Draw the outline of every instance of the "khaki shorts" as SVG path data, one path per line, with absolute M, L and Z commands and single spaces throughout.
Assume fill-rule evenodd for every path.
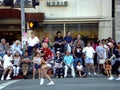
M 28 71 L 29 67 L 29 64 L 22 64 L 22 71 L 23 73 L 27 71 Z

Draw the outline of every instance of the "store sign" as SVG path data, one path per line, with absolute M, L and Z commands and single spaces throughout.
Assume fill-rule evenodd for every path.
M 47 1 L 46 4 L 48 6 L 68 6 L 68 2 L 66 1 Z
M 6 6 L 10 7 L 11 6 L 15 8 L 21 8 L 21 0 L 0 0 L 0 6 L 5 6 L 6 8 Z M 34 7 L 39 5 L 39 0 L 24 0 L 24 4 L 25 8 L 31 8 L 33 7 L 36 8 Z

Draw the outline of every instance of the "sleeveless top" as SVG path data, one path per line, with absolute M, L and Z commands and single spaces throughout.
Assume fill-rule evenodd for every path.
M 82 57 L 82 47 L 80 46 L 76 46 L 75 49 L 75 56 L 79 58 Z
M 41 58 L 39 58 L 41 57 L 37 58 L 35 56 L 34 61 L 35 62 L 40 64 L 41 62 Z

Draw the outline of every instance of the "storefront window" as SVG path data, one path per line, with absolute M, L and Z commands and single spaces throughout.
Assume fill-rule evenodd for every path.
M 53 41 L 54 41 L 54 37 L 55 37 L 57 31 L 61 31 L 63 36 L 64 36 L 64 31 L 65 29 L 65 32 L 70 31 L 72 35 L 73 38 L 76 38 L 77 34 L 80 34 L 81 35 L 83 39 L 94 40 L 92 39 L 97 39 L 98 37 L 98 23 L 82 23 L 78 24 L 65 24 L 65 28 L 64 28 L 64 24 L 45 24 L 43 28 L 44 28 L 43 33 L 44 33 L 44 37 L 47 32 L 49 34 L 49 38 Z

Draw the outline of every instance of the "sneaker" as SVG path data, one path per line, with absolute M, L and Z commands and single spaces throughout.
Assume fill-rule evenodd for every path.
M 41 78 L 40 83 L 40 85 L 43 85 L 44 84 L 44 80 L 45 79 Z
M 49 81 L 51 82 L 47 83 L 47 85 L 54 85 L 54 82 L 53 81 Z
M 91 75 L 90 71 L 89 73 L 88 71 L 88 75 Z
M 34 77 L 31 79 L 36 79 Z
M 95 77 L 97 74 L 95 71 L 94 73 Z
M 12 78 L 8 77 L 7 76 L 6 80 L 10 80 Z
M 116 79 L 116 80 L 120 80 L 120 77 Z
M 113 80 L 114 78 L 112 75 L 109 79 L 108 77 L 108 80 Z
M 64 76 L 64 78 L 67 78 L 67 76 Z
M 15 74 L 15 76 L 18 76 L 18 74 Z
M 87 73 L 84 73 L 82 76 L 84 79 L 87 75 Z
M 4 80 L 4 77 L 1 77 L 1 80 Z

